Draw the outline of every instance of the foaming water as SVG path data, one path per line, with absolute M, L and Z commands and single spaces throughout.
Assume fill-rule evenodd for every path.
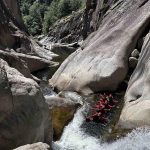
M 134 130 L 124 138 L 121 139 L 115 142 L 110 144 L 106 143 L 101 143 L 100 139 L 91 136 L 85 133 L 81 127 L 80 127 L 85 119 L 83 113 L 86 110 L 87 106 L 85 105 L 80 109 L 78 110 L 74 117 L 73 121 L 66 127 L 62 136 L 60 140 L 54 143 L 54 149 L 57 150 L 150 150 L 150 129 L 145 127 L 146 128 L 141 128 Z
M 150 150 L 150 128 L 146 127 L 142 127 L 144 128 L 139 128 L 134 130 L 129 134 L 125 137 L 111 144 L 103 144 L 103 150 Z

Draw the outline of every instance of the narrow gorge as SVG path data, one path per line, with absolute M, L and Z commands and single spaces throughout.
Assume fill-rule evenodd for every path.
M 27 28 L 23 12 L 21 0 L 1 0 L 0 3 L 0 100 L 0 150 L 94 150 L 150 150 L 150 121 L 149 117 L 150 113 L 150 78 L 149 74 L 150 64 L 150 0 L 86 0 L 80 9 L 73 11 L 68 15 L 60 18 L 56 15 L 59 18 L 48 27 L 48 33 L 41 35 L 31 35 L 31 28 Z M 54 2 L 48 0 L 46 1 L 32 1 L 38 6 L 45 2 L 43 6 L 50 5 L 56 6 Z M 67 0 L 56 0 L 59 4 L 67 4 Z M 44 7 L 48 11 L 52 13 L 51 8 Z M 69 10 L 69 6 L 65 6 L 65 11 Z M 71 4 L 76 2 L 71 0 Z

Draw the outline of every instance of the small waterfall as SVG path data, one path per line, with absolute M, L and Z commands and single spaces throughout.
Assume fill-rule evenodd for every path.
M 145 128 L 138 129 L 134 130 L 124 138 L 121 139 L 114 142 L 110 144 L 106 143 L 102 143 L 101 140 L 95 137 L 93 137 L 85 133 L 81 127 L 82 124 L 84 120 L 85 119 L 83 114 L 86 109 L 87 109 L 87 105 L 84 105 L 83 107 L 79 109 L 75 115 L 73 120 L 64 130 L 64 132 L 60 140 L 55 142 L 53 145 L 54 145 L 54 150 L 150 150 L 150 129 L 145 127 Z
M 99 139 L 97 139 L 91 136 L 85 134 L 80 127 L 82 124 L 84 120 L 84 116 L 83 113 L 87 107 L 85 104 L 81 109 L 78 110 L 74 117 L 73 121 L 66 127 L 62 136 L 60 140 L 55 143 L 57 145 L 60 147 L 60 150 L 98 150 L 97 147 L 99 147 Z

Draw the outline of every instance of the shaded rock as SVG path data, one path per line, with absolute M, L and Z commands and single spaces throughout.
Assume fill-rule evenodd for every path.
M 60 138 L 64 128 L 73 118 L 74 114 L 79 106 L 80 106 L 80 103 L 76 102 L 74 102 L 74 101 L 70 99 L 65 97 L 55 96 L 45 96 L 46 100 L 46 101 L 51 109 L 52 106 L 53 114 L 53 118 L 52 116 L 53 124 L 54 136 L 54 140 L 58 140 Z
M 7 63 L 1 59 L 0 60 L 0 95 L 1 99 L 0 100 L 1 104 L 0 111 L 1 115 L 0 120 L 0 149 L 5 150 L 11 149 L 30 143 L 32 143 L 40 141 L 48 143 L 51 143 L 52 139 L 51 112 L 48 108 L 48 106 L 45 102 L 45 100 L 41 92 L 39 87 L 36 82 L 29 78 L 26 78 L 19 72 L 16 69 L 9 67 Z
M 118 3 L 116 2 L 120 0 L 102 0 L 104 1 L 98 0 L 86 0 L 86 8 L 84 12 L 83 23 L 83 36 L 85 40 L 92 32 L 97 31 L 97 30 L 102 22 L 103 18 L 108 14 L 109 10 L 110 7 L 110 12 L 112 8 L 113 10 L 113 4 Z
M 86 95 L 104 90 L 108 90 L 113 91 L 117 89 L 120 84 L 125 78 L 128 71 L 128 62 L 129 56 L 135 47 L 138 39 L 149 23 L 150 11 L 150 3 L 149 1 L 141 7 L 140 6 L 143 2 L 142 0 L 134 1 L 127 0 L 125 1 L 121 1 L 116 4 L 110 8 L 110 10 L 103 20 L 98 30 L 94 33 L 93 37 L 87 38 L 84 43 L 82 47 L 84 49 L 79 49 L 69 56 L 63 63 L 54 75 L 50 81 L 50 85 L 52 85 L 60 91 L 64 90 L 69 91 L 75 91 Z
M 33 80 L 37 82 L 39 84 L 40 84 L 41 80 L 35 76 L 31 74 Z
M 59 63 L 57 63 L 57 64 L 44 69 L 33 72 L 32 74 L 40 79 L 44 81 L 47 81 L 51 78 L 58 68 L 59 64 L 58 66 Z
M 149 61 L 150 55 L 150 32 L 146 37 L 144 42 L 139 60 L 139 61 L 135 70 L 131 77 L 130 81 L 129 82 L 128 88 L 125 95 L 125 102 L 124 107 L 121 114 L 120 119 L 118 124 L 119 128 L 127 128 L 127 129 L 139 127 L 145 125 L 150 125 L 150 117 L 149 119 L 150 111 L 150 67 L 150 59 Z
M 114 4 L 119 0 L 102 0 L 104 1 L 96 0 L 86 0 L 86 7 L 83 14 L 83 26 L 82 35 L 84 40 L 94 32 L 97 31 L 97 30 L 102 22 L 103 18 L 104 18 L 106 14 L 107 16 L 107 12 L 113 5 Z
M 12 54 L 10 50 L 6 51 L 0 50 L 0 58 L 4 60 L 8 63 L 10 67 L 12 67 L 16 69 L 26 77 L 28 78 L 32 78 L 32 76 L 31 76 L 29 68 L 27 67 L 27 63 L 21 59 L 17 56 L 13 54 Z
M 4 65 L 3 66 L 1 62 L 0 64 L 0 94 L 1 100 L 0 98 L 1 103 L 0 108 L 0 120 L 2 120 L 13 111 L 13 104 L 12 95 L 9 83 L 8 82 L 7 73 L 6 73 Z
M 40 70 L 40 74 L 41 73 L 44 73 L 41 70 L 44 66 L 45 67 L 50 66 L 46 69 L 49 71 L 49 75 L 52 75 L 48 77 L 50 77 L 51 77 L 56 70 L 57 69 L 58 63 L 55 63 L 51 61 L 44 61 L 40 58 L 35 56 L 28 55 L 20 53 L 17 53 L 13 51 L 7 50 L 9 51 L 6 51 L 0 50 L 0 58 L 1 58 L 6 61 L 7 61 L 8 65 L 16 69 L 25 76 L 25 77 L 34 79 L 35 81 L 39 82 L 40 80 L 33 76 L 31 73 L 32 71 L 32 73 L 37 70 Z M 50 78 L 46 79 L 48 80 Z M 37 75 L 36 73 L 35 75 Z M 43 74 L 42 75 L 43 77 Z
M 141 50 L 144 42 L 144 37 L 141 38 L 140 37 L 137 43 L 137 47 L 140 51 Z
M 134 57 L 130 57 L 129 60 L 129 67 L 131 68 L 135 68 L 138 62 L 138 59 Z
M 26 62 L 28 67 L 31 73 L 32 72 L 37 71 L 42 69 L 44 68 L 58 66 L 58 63 L 48 60 L 41 58 L 41 57 L 29 55 L 20 53 L 12 53 L 17 56 Z
M 131 57 L 134 57 L 138 59 L 139 58 L 139 54 L 140 54 L 138 50 L 136 49 L 135 48 L 131 54 Z
M 19 147 L 13 150 L 48 150 L 49 149 L 49 145 L 48 145 L 44 143 L 39 142 L 39 143 L 30 144 Z
M 20 9 L 19 2 L 18 0 L 12 0 L 14 1 L 10 0 L 4 0 L 5 3 L 7 7 L 10 11 L 10 12 L 19 25 L 19 26 L 25 30 L 26 30 L 25 27 L 24 22 L 23 24 L 23 19 L 22 18 Z
M 51 51 L 59 56 L 53 58 L 53 61 L 59 62 L 60 64 L 72 53 L 80 46 L 76 43 L 68 44 L 62 44 L 56 43 L 51 46 Z

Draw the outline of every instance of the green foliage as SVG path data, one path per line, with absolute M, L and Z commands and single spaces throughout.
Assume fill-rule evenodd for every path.
M 58 8 L 60 12 L 60 17 L 63 17 L 71 13 L 72 11 L 71 4 L 71 0 L 60 0 L 59 5 L 58 3 Z
M 82 7 L 84 0 L 21 0 L 21 9 L 23 16 L 24 21 L 30 33 L 33 35 L 41 34 L 43 31 L 43 33 L 47 33 L 50 26 L 51 25 L 55 22 L 62 17 L 66 16 L 72 13 L 72 11 L 76 11 L 80 8 Z
M 53 1 L 48 9 L 45 13 L 43 27 L 43 33 L 47 33 L 50 26 L 51 25 L 56 21 L 59 19 L 59 11 L 58 6 L 59 0 L 53 0 Z
M 29 31 L 32 35 L 41 34 L 42 30 L 40 29 L 42 29 L 42 25 L 44 14 L 44 13 L 46 10 L 45 6 L 43 5 L 38 4 L 40 3 L 34 2 L 32 6 L 31 4 L 31 7 L 30 7 L 28 15 L 25 15 L 24 18 L 25 25 L 27 26 Z

